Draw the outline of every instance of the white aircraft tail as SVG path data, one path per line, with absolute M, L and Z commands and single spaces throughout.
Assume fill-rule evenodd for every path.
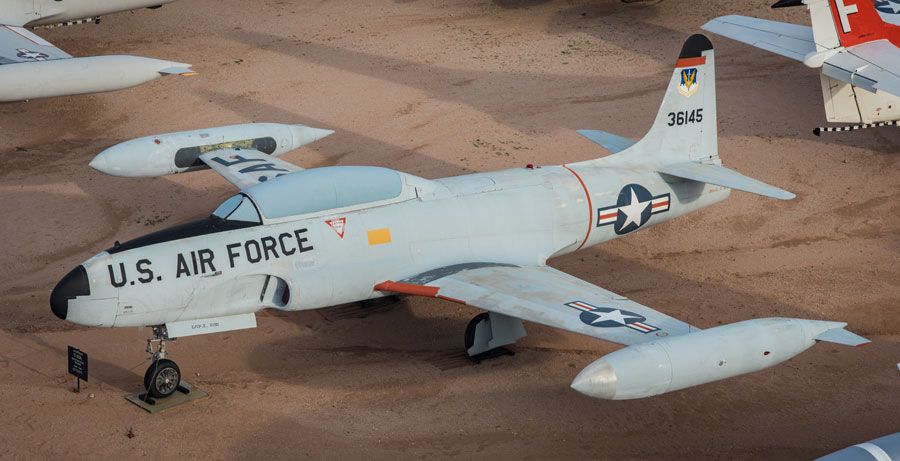
M 714 49 L 707 36 L 696 34 L 688 38 L 683 46 L 655 121 L 646 135 L 636 142 L 609 133 L 593 130 L 581 130 L 579 133 L 614 153 L 609 156 L 576 164 L 586 166 L 629 166 L 648 167 L 666 175 L 718 185 L 780 199 L 792 199 L 794 194 L 750 178 L 722 166 L 718 155 Z
M 659 111 L 649 132 L 639 141 L 630 145 L 612 143 L 613 139 L 623 139 L 606 133 L 594 131 L 580 131 L 582 135 L 618 153 L 614 156 L 598 159 L 601 163 L 617 162 L 662 164 L 689 161 L 700 161 L 718 164 L 715 80 L 714 54 L 712 45 L 707 37 L 697 34 L 687 39 L 680 53 Z M 605 135 L 607 140 L 597 139 Z

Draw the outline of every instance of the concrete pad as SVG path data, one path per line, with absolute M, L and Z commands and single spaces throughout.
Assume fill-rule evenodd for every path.
M 145 393 L 138 393 L 126 395 L 125 399 L 152 414 L 158 413 L 166 410 L 186 404 L 190 402 L 208 397 L 209 393 L 193 387 L 190 383 L 182 382 L 180 386 L 185 388 L 190 392 L 186 393 L 178 391 L 170 397 L 162 399 L 155 399 L 155 403 L 151 403 L 154 399 L 145 400 Z

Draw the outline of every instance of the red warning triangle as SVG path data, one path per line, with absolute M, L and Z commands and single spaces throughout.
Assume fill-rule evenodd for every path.
M 346 218 L 342 217 L 340 218 L 326 220 L 325 223 L 334 230 L 341 239 L 343 239 L 345 230 Z

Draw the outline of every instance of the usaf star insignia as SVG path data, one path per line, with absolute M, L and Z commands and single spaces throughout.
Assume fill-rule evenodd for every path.
M 643 334 L 659 331 L 660 328 L 646 323 L 646 319 L 644 316 L 622 309 L 595 306 L 582 301 L 574 301 L 565 304 L 568 306 L 581 311 L 579 317 L 582 322 L 593 327 L 607 328 L 626 327 Z
M 17 50 L 17 57 L 24 59 L 28 59 L 36 61 L 45 61 L 50 56 L 41 52 L 31 51 L 22 47 Z
M 670 193 L 654 196 L 645 188 L 638 184 L 628 184 L 620 191 L 616 205 L 598 209 L 597 227 L 613 225 L 616 234 L 621 235 L 631 232 L 640 228 L 649 220 L 652 215 L 668 211 L 670 207 Z

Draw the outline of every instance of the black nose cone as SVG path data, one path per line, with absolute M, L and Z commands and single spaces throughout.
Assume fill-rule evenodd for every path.
M 81 264 L 65 276 L 55 287 L 52 291 L 50 299 L 51 308 L 54 314 L 61 319 L 65 320 L 68 312 L 68 301 L 78 296 L 90 295 L 90 290 L 88 278 L 86 270 Z

